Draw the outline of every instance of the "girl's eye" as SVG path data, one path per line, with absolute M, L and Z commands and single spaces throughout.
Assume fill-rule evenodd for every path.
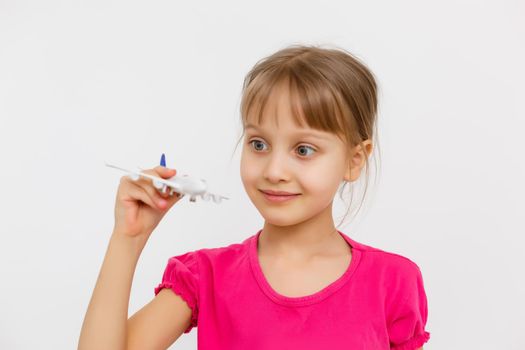
M 252 140 L 248 142 L 250 143 L 248 144 L 253 145 L 254 142 L 258 142 L 259 144 L 262 143 L 260 140 Z M 258 147 L 256 146 L 255 146 L 256 148 Z
M 301 145 L 297 148 L 299 149 L 303 148 L 304 149 L 309 149 L 313 151 L 312 153 L 317 151 L 313 148 L 313 147 L 305 145 Z M 251 145 L 255 143 L 264 144 L 262 141 L 258 140 L 253 140 L 249 141 L 250 146 Z M 305 152 L 303 152 L 299 155 L 303 156 L 307 156 L 308 155 L 303 153 Z M 257 145 L 256 147 L 255 145 L 256 151 L 259 151 L 259 149 L 257 149 Z

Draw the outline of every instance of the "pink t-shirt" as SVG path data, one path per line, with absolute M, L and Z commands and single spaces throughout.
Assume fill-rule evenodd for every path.
M 314 294 L 298 297 L 288 297 L 275 292 L 267 281 L 259 264 L 257 246 L 262 229 L 242 242 L 219 248 L 205 248 L 172 257 L 168 260 L 161 282 L 154 290 L 155 296 L 163 288 L 170 288 L 184 299 L 192 310 L 192 321 L 185 334 L 198 325 L 198 349 L 202 350 L 315 349 L 328 349 L 377 350 L 386 349 L 409 350 L 419 349 L 431 336 L 425 329 L 427 318 L 427 301 L 420 269 L 414 262 L 403 256 L 358 243 L 339 231 L 351 247 L 352 259 L 346 271 L 335 281 Z

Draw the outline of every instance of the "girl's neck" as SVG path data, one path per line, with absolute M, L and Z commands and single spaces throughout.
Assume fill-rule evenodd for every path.
M 315 257 L 320 256 L 344 254 L 348 253 L 349 247 L 345 240 L 337 231 L 334 225 L 330 209 L 329 215 L 321 215 L 296 225 L 280 226 L 266 222 L 259 237 L 258 246 L 259 255 L 283 258 L 288 258 L 292 260 L 309 260 Z

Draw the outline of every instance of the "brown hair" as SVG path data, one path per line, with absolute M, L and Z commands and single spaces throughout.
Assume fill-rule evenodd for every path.
M 305 122 L 310 128 L 331 132 L 336 135 L 348 145 L 347 160 L 350 155 L 350 149 L 359 144 L 365 155 L 363 140 L 375 140 L 374 129 L 377 135 L 376 115 L 378 106 L 377 85 L 373 74 L 363 63 L 350 53 L 340 48 L 325 49 L 318 46 L 291 45 L 261 60 L 249 71 L 244 80 L 240 110 L 243 129 L 235 149 L 243 137 L 248 114 L 254 107 L 257 114 L 257 122 L 261 121 L 265 105 L 273 88 L 286 81 L 293 100 L 298 104 L 292 103 L 293 116 L 299 126 Z M 363 200 L 368 186 L 369 164 L 368 157 L 365 157 L 367 180 Z M 342 193 L 347 182 L 345 181 L 339 197 L 343 200 Z M 343 219 L 349 212 L 350 206 Z

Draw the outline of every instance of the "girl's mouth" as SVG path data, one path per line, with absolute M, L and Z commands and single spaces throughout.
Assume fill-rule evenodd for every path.
M 263 191 L 261 191 L 266 199 L 269 201 L 274 203 L 278 203 L 288 201 L 293 199 L 299 196 L 301 194 L 282 195 L 275 195 L 267 193 Z

